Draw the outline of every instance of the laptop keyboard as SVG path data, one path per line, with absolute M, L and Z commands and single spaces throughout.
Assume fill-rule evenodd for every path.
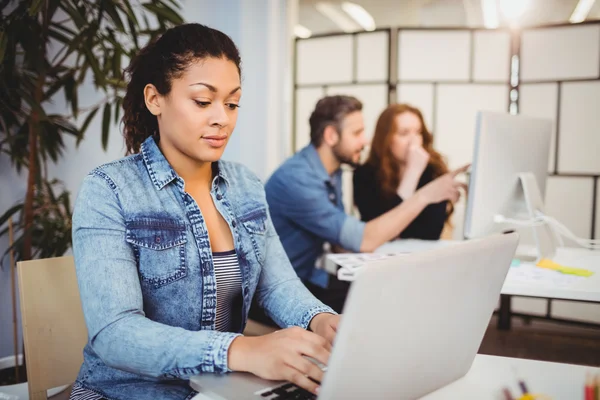
M 259 394 L 261 398 L 267 400 L 314 400 L 318 398 L 313 394 L 293 384 L 289 383 Z

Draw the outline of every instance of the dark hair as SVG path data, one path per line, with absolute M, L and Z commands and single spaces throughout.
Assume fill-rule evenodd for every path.
M 139 152 L 141 144 L 149 137 L 158 133 L 158 124 L 156 116 L 150 113 L 145 104 L 143 89 L 148 84 L 153 84 L 161 95 L 166 95 L 170 93 L 172 80 L 181 76 L 187 67 L 196 60 L 206 58 L 225 58 L 235 63 L 241 76 L 241 60 L 238 49 L 230 37 L 219 31 L 197 23 L 178 25 L 166 31 L 162 36 L 144 46 L 131 61 L 125 72 L 129 79 L 126 94 L 123 100 L 124 115 L 122 120 L 124 124 L 124 135 L 128 154 Z
M 328 96 L 321 99 L 316 104 L 315 109 L 312 113 L 309 120 L 310 126 L 310 134 L 311 142 L 315 147 L 319 147 L 323 140 L 324 129 L 328 126 L 334 126 L 337 131 L 341 133 L 341 123 L 346 116 L 354 112 L 362 110 L 362 103 L 353 96 L 336 95 L 334 96 Z

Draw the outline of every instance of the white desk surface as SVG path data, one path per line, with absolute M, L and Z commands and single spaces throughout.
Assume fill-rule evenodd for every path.
M 462 378 L 422 398 L 422 400 L 459 400 L 466 399 L 489 400 L 503 400 L 502 388 L 507 387 L 516 399 L 520 394 L 518 380 L 523 379 L 531 393 L 544 394 L 555 400 L 575 400 L 584 398 L 584 386 L 587 371 L 595 374 L 600 373 L 600 368 L 596 368 L 556 363 L 482 355 L 477 355 L 469 372 Z M 214 399 L 207 394 L 200 393 L 192 400 L 209 400 Z
M 521 393 L 518 386 L 518 379 L 523 379 L 527 386 L 529 391 L 536 394 L 544 394 L 555 400 L 575 400 L 584 398 L 584 388 L 586 373 L 590 372 L 594 374 L 600 373 L 600 368 L 595 368 L 566 364 L 545 362 L 530 360 L 481 355 L 477 355 L 472 367 L 466 376 L 424 397 L 423 400 L 462 399 L 493 400 L 504 399 L 502 389 L 507 386 L 516 399 Z
M 556 287 L 518 282 L 512 282 L 507 278 L 502 289 L 502 294 L 571 300 L 578 300 L 594 302 L 600 302 L 600 251 L 593 251 L 581 248 L 562 247 L 557 249 L 557 253 L 553 259 L 556 263 L 572 267 L 583 268 L 596 272 L 590 277 L 582 279 L 568 287 Z M 458 243 L 458 241 L 424 241 L 411 239 L 390 242 L 377 249 L 375 253 L 409 253 L 432 250 Z

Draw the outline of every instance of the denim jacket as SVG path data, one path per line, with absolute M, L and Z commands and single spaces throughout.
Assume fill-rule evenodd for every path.
M 215 331 L 216 284 L 208 233 L 200 210 L 193 198 L 184 191 L 184 182 L 165 159 L 153 138 L 148 138 L 142 145 L 141 152 L 95 169 L 84 180 L 77 199 L 73 216 L 73 249 L 80 292 L 88 333 L 88 342 L 84 350 L 84 360 L 77 381 L 81 386 L 97 392 L 107 399 L 188 399 L 194 395 L 186 380 L 195 374 L 228 372 L 227 358 L 229 345 L 243 331 L 253 295 L 277 324 L 283 327 L 298 326 L 306 328 L 317 313 L 333 311 L 314 298 L 297 277 L 284 251 L 271 221 L 262 184 L 248 169 L 238 164 L 221 161 L 213 164 L 215 171 L 211 192 L 215 205 L 230 227 L 241 270 L 243 300 L 240 332 L 226 333 Z

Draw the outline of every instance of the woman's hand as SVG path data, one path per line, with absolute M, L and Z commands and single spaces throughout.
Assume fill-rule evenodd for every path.
M 320 313 L 313 317 L 311 321 L 309 326 L 310 330 L 324 338 L 325 338 L 332 346 L 337 332 L 338 323 L 339 325 L 340 315 L 336 315 L 328 313 Z
M 285 380 L 293 383 L 314 394 L 318 394 L 319 384 L 314 382 L 321 382 L 323 378 L 323 371 L 317 365 L 305 358 L 310 357 L 325 365 L 328 363 L 331 351 L 331 345 L 329 341 L 317 334 L 298 327 L 291 327 L 264 336 L 250 337 L 241 336 L 234 339 L 229 349 L 228 358 L 228 365 L 231 370 L 236 371 L 250 372 L 264 379 L 275 380 Z M 326 326 L 320 323 L 317 329 L 327 331 Z
M 417 143 L 413 143 L 408 146 L 406 157 L 405 174 L 413 174 L 419 177 L 423 174 L 429 162 L 430 157 L 429 153 L 425 150 L 421 144 Z

